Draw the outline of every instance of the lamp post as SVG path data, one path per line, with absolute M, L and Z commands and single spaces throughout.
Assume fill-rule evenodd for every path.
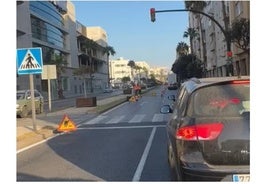
M 232 62 L 232 57 L 229 57 L 228 54 L 232 53 L 231 50 L 231 39 L 229 31 L 224 29 L 219 22 L 214 19 L 214 17 L 213 17 L 208 14 L 204 13 L 204 12 L 192 9 L 182 9 L 164 10 L 155 10 L 155 8 L 151 8 L 150 11 L 151 21 L 154 22 L 155 22 L 155 14 L 157 13 L 174 12 L 182 12 L 189 11 L 195 13 L 201 14 L 207 17 L 215 23 L 220 29 L 224 35 L 226 41 L 227 51 L 226 50 L 227 56 L 227 66 L 226 64 L 227 73 L 228 75 L 232 74 L 232 66 L 231 68 Z

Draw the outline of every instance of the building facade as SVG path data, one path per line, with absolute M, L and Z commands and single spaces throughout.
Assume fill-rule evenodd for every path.
M 92 92 L 102 91 L 108 83 L 108 54 L 104 52 L 106 46 L 108 45 L 106 32 L 101 27 L 86 27 L 77 21 L 75 15 L 75 6 L 69 1 L 20 1 L 17 5 L 17 48 L 23 48 L 42 47 L 42 53 L 43 65 L 50 65 L 52 64 L 57 66 L 57 79 L 51 80 L 51 96 L 53 100 L 59 98 L 58 92 L 61 88 L 65 97 L 80 96 L 84 94 L 84 85 L 86 85 L 86 89 L 89 93 Z M 48 91 L 47 80 L 42 80 L 41 74 L 34 74 L 34 88 L 42 92 L 46 99 Z M 17 89 L 29 89 L 29 75 L 17 75 Z M 87 66 L 92 67 L 92 73 L 84 75 L 74 75 L 74 70 Z M 94 43 L 93 45 L 85 45 L 89 42 Z
M 250 55 L 248 50 L 248 52 L 244 51 L 236 46 L 235 44 L 232 45 L 233 57 L 233 61 L 235 65 L 235 68 L 240 71 L 238 72 L 242 75 L 250 75 Z M 249 20 L 250 18 L 250 2 L 248 1 L 230 1 L 230 18 L 231 22 L 238 19 L 245 18 Z
M 158 81 L 165 82 L 169 71 L 166 67 L 152 67 L 145 61 L 135 61 L 135 63 L 136 67 L 132 68 L 128 65 L 130 60 L 131 59 L 125 59 L 122 57 L 119 58 L 114 60 L 110 60 L 111 68 L 110 72 L 111 74 L 112 82 L 112 86 L 121 88 L 125 84 L 122 82 L 122 78 L 127 77 L 130 79 L 129 83 L 136 83 L 145 84 L 150 81 L 152 74 Z
M 189 27 L 194 28 L 198 32 L 199 36 L 194 38 L 193 39 L 192 47 L 193 49 L 192 53 L 196 54 L 199 59 L 204 62 L 205 74 L 203 75 L 207 77 L 218 76 L 228 76 L 229 74 L 227 68 L 229 59 L 227 55 L 227 46 L 225 36 L 220 28 L 216 23 L 206 16 L 199 14 L 195 14 L 189 11 Z M 226 30 L 230 27 L 233 21 L 240 18 L 245 18 L 249 19 L 249 1 L 206 1 L 206 5 L 202 11 L 207 14 L 211 16 Z M 238 70 L 241 75 L 249 75 L 249 53 L 244 52 L 240 50 L 232 43 L 231 45 L 232 57 L 232 61 L 231 65 L 233 69 L 232 75 L 238 75 Z

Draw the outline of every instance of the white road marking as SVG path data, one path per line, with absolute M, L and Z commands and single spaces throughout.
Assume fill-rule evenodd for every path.
M 126 115 L 122 115 L 122 116 L 117 117 L 119 116 L 113 118 L 106 122 L 104 123 L 107 124 L 115 124 L 120 122 L 125 116 Z
M 87 122 L 83 123 L 84 124 L 94 124 L 98 123 L 102 120 L 106 118 L 106 116 L 105 116 L 99 115 L 101 116 L 98 116 L 95 118 Z
M 145 116 L 145 114 L 137 114 L 139 115 L 135 115 L 129 122 L 130 123 L 135 123 L 143 121 L 142 120 Z
M 155 114 L 153 117 L 152 122 L 162 122 L 164 119 L 164 114 Z
M 81 127 L 76 130 L 98 130 L 107 129 L 105 130 L 110 129 L 127 129 L 142 128 L 156 128 L 154 127 L 158 128 L 157 127 L 163 128 L 167 127 L 164 125 L 150 125 L 146 126 L 125 126 L 109 127 Z
M 151 147 L 154 136 L 156 131 L 156 127 L 154 127 L 152 131 L 146 146 L 140 161 L 137 168 L 133 178 L 132 181 L 139 181 L 144 167 L 147 157 L 148 157 L 149 151 Z
M 104 115 L 105 115 L 114 110 L 122 106 L 127 104 L 127 102 L 125 102 L 121 104 L 117 106 L 116 106 L 113 108 L 112 108 L 109 110 L 101 114 Z

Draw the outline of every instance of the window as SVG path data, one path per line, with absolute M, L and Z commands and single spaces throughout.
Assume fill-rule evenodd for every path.
M 69 85 L 70 87 L 68 77 L 63 77 L 61 78 L 62 82 L 62 89 L 66 91 L 67 90 L 69 90 Z
M 220 85 L 203 88 L 196 91 L 193 95 L 193 99 L 191 102 L 192 107 L 194 110 L 194 114 L 198 116 L 228 116 L 226 117 L 235 116 L 240 116 L 245 111 L 249 111 L 249 84 L 230 84 L 226 85 Z

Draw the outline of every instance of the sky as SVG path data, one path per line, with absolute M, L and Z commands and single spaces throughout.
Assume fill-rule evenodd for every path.
M 110 59 L 117 59 L 121 57 L 127 60 L 140 61 L 145 61 L 152 67 L 167 67 L 170 69 L 176 58 L 176 47 L 179 41 L 189 42 L 187 38 L 183 38 L 183 34 L 186 30 L 188 26 L 188 12 L 176 12 L 156 13 L 156 21 L 151 23 L 150 14 L 150 8 L 154 8 L 157 10 L 163 10 L 184 9 L 184 1 L 78 1 L 76 0 L 71 2 L 73 2 L 76 12 L 76 19 L 82 24 L 87 27 L 95 26 L 99 26 L 104 29 L 107 35 L 107 39 L 108 45 L 112 46 L 116 52 L 115 56 L 110 56 Z

